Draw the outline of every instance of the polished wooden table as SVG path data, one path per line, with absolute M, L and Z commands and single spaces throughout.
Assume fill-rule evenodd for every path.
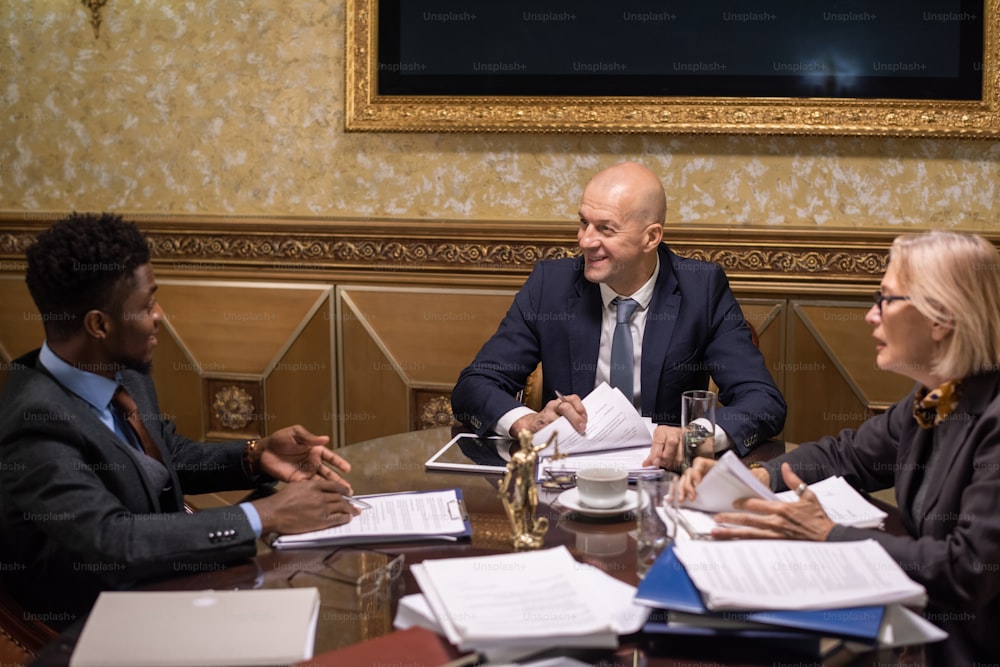
M 456 543 L 427 541 L 354 547 L 273 550 L 262 544 L 258 556 L 250 561 L 152 584 L 146 588 L 157 590 L 244 589 L 295 586 L 297 581 L 320 587 L 322 604 L 315 648 L 317 654 L 391 632 L 399 597 L 420 591 L 406 565 L 433 558 L 489 555 L 511 551 L 510 527 L 496 490 L 500 475 L 426 470 L 423 463 L 453 436 L 448 427 L 387 436 L 351 445 L 338 451 L 353 464 L 349 479 L 357 495 L 376 493 L 461 487 L 472 524 L 472 539 Z M 634 525 L 627 515 L 601 520 L 575 516 L 554 502 L 560 492 L 540 489 L 539 515 L 550 519 L 544 547 L 566 546 L 577 559 L 592 565 L 629 584 L 637 585 Z M 775 655 L 752 655 L 736 642 L 675 642 L 652 650 L 649 638 L 637 635 L 623 638 L 622 649 L 581 655 L 586 660 L 599 660 L 601 665 L 690 665 L 692 659 L 722 665 L 773 665 Z M 367 587 L 314 576 L 341 555 L 340 550 L 366 552 L 360 562 L 370 563 L 373 573 L 397 555 L 403 558 L 398 575 L 378 577 L 379 587 Z M 67 665 L 75 636 L 71 630 L 40 654 L 35 666 Z M 785 449 L 782 443 L 775 441 L 762 444 L 747 460 L 771 458 Z M 883 654 L 837 664 L 891 664 L 893 656 Z

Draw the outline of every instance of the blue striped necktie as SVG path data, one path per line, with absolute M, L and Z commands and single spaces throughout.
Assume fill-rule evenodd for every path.
M 629 322 L 635 310 L 639 305 L 634 299 L 617 297 L 612 302 L 616 307 L 616 324 L 612 341 L 610 377 L 612 386 L 617 387 L 631 402 L 633 399 L 634 375 L 633 342 Z

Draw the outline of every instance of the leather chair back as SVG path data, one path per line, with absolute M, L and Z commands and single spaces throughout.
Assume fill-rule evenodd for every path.
M 41 621 L 35 619 L 0 586 L 0 665 L 25 665 L 34 659 L 37 653 L 42 647 L 56 639 L 57 633 Z

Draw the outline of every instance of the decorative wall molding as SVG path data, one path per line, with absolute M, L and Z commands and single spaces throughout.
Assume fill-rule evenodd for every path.
M 510 286 L 520 284 L 536 260 L 570 256 L 576 253 L 575 225 L 568 221 L 518 221 L 336 220 L 273 218 L 255 219 L 201 216 L 159 216 L 129 215 L 148 234 L 157 271 L 168 275 L 224 277 L 263 277 L 359 281 Z M 885 266 L 887 249 L 898 232 L 891 230 L 694 227 L 668 224 L 665 237 L 679 255 L 715 262 L 724 267 L 735 285 L 815 290 L 825 285 L 870 285 L 877 282 Z M 0 215 L 0 272 L 23 272 L 24 251 L 36 234 L 59 215 L 33 217 Z

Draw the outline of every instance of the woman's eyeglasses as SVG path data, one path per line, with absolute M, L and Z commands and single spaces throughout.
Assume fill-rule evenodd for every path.
M 883 311 L 883 304 L 888 302 L 889 303 L 896 301 L 906 301 L 910 300 L 910 296 L 887 296 L 882 294 L 881 291 L 876 291 L 873 296 L 874 303 L 878 307 L 880 318 Z

